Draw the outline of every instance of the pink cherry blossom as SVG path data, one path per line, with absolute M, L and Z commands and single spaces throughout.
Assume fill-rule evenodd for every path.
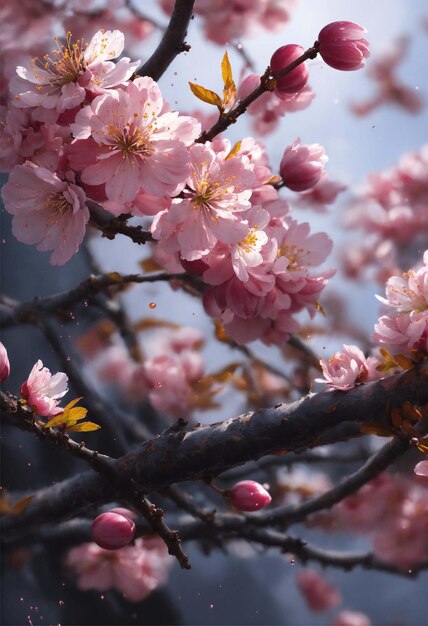
M 67 385 L 68 381 L 66 373 L 58 372 L 53 376 L 48 368 L 44 367 L 42 361 L 39 359 L 32 369 L 27 380 L 21 385 L 21 395 L 26 401 L 37 415 L 47 417 L 61 413 L 62 409 L 58 405 L 62 397 L 67 393 L 68 389 Z
M 6 348 L 2 342 L 0 342 L 0 382 L 4 382 L 10 374 L 10 365 Z
M 346 185 L 330 180 L 327 174 L 324 172 L 314 187 L 309 190 L 302 193 L 301 194 L 298 200 L 299 207 L 307 207 L 321 213 L 326 211 L 327 209 L 326 205 L 334 203 L 339 193 L 341 193 L 346 189 Z
M 303 595 L 310 609 L 315 612 L 322 612 L 334 608 L 340 604 L 341 600 L 340 594 L 334 585 L 328 581 L 322 574 L 312 569 L 307 568 L 299 571 L 296 576 L 296 585 Z
M 66 558 L 66 565 L 74 571 L 78 577 L 77 584 L 80 590 L 95 589 L 102 591 L 106 591 L 112 588 L 118 589 L 129 602 L 140 602 L 159 586 L 165 582 L 172 560 L 169 556 L 165 544 L 159 539 L 146 539 L 138 538 L 133 545 L 127 546 L 113 552 L 102 548 L 93 543 L 86 543 L 70 550 Z
M 224 243 L 236 243 L 241 240 L 248 234 L 250 229 L 240 218 L 240 214 L 250 208 L 251 187 L 254 181 L 253 167 L 248 157 L 238 154 L 229 159 L 224 152 L 216 152 L 208 145 L 195 144 L 190 150 L 190 175 L 187 179 L 184 199 L 173 202 L 169 210 L 158 215 L 152 224 L 152 233 L 155 239 L 169 239 L 170 252 L 179 251 L 182 258 L 191 261 L 201 258 L 214 248 L 217 241 Z
M 414 472 L 416 476 L 421 477 L 427 481 L 428 481 L 428 460 L 424 460 L 417 463 L 414 469 Z
M 125 56 L 116 63 L 111 61 L 122 54 L 124 46 L 124 34 L 119 31 L 105 31 L 99 30 L 86 47 L 81 39 L 72 44 L 71 33 L 68 31 L 65 45 L 59 44 L 56 37 L 57 49 L 52 51 L 52 56 L 46 54 L 42 59 L 34 58 L 30 68 L 18 66 L 17 73 L 19 77 L 11 83 L 11 89 L 15 97 L 15 106 L 20 107 L 43 107 L 49 109 L 55 109 L 59 112 L 76 107 L 84 101 L 87 91 L 99 93 L 119 85 L 125 85 L 140 62 L 132 62 Z
M 200 132 L 200 125 L 195 119 L 185 116 L 180 116 L 175 112 L 165 112 L 165 106 L 160 90 L 152 79 L 144 77 L 131 82 L 126 88 L 97 97 L 77 114 L 75 123 L 70 126 L 77 140 L 84 140 L 92 137 L 98 146 L 96 162 L 83 169 L 82 181 L 91 185 L 105 184 L 106 195 L 111 200 L 118 203 L 133 202 L 141 190 L 156 196 L 175 195 L 182 190 L 189 172 L 189 159 L 186 146 L 190 145 Z
M 358 347 L 351 345 L 343 345 L 342 352 L 336 352 L 334 356 L 327 360 L 322 358 L 320 361 L 324 379 L 316 379 L 316 382 L 326 383 L 334 389 L 345 390 L 352 388 L 358 383 L 367 382 L 369 370 L 366 357 Z
M 82 189 L 76 185 L 60 180 L 56 174 L 31 162 L 27 162 L 23 165 L 17 165 L 12 171 L 8 181 L 1 191 L 6 210 L 14 216 L 12 224 L 13 233 L 18 240 L 27 244 L 38 244 L 37 249 L 41 251 L 53 251 L 49 261 L 53 265 L 64 265 L 78 250 L 80 245 L 83 240 L 89 216 L 89 212 L 86 203 L 86 197 Z
M 363 67 L 366 59 L 370 56 L 367 40 L 362 37 L 367 32 L 365 28 L 353 22 L 340 21 L 329 24 L 322 29 L 318 36 L 319 52 L 324 61 L 333 68 L 340 70 L 356 70 Z
M 290 94 L 296 94 L 304 88 L 309 79 L 309 70 L 306 62 L 302 62 L 291 71 L 283 75 L 278 76 L 274 92 L 280 99 L 284 94 L 287 99 Z M 294 44 L 288 44 L 275 51 L 270 61 L 270 67 L 273 75 L 277 75 L 289 65 L 295 61 L 304 54 L 304 50 L 301 46 Z
M 292 145 L 287 147 L 282 158 L 280 165 L 280 172 L 284 185 L 290 189 L 299 192 L 306 191 L 314 187 L 320 180 L 324 172 L 324 167 L 328 160 L 323 147 L 318 144 L 302 145 L 299 138 Z
M 332 623 L 332 626 L 372 626 L 372 623 L 368 617 L 368 616 L 363 613 L 354 611 L 346 610 L 342 610 L 336 617 Z

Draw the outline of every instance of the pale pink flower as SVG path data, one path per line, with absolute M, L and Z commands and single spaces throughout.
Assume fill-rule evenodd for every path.
M 280 172 L 284 185 L 290 189 L 299 192 L 306 191 L 314 187 L 320 180 L 325 171 L 324 167 L 328 160 L 323 147 L 318 144 L 302 145 L 299 138 L 292 145 L 287 147 L 283 155 L 280 165 Z
M 93 543 L 83 544 L 70 550 L 66 558 L 66 565 L 76 573 L 78 578 L 77 583 L 80 590 L 95 589 L 102 591 L 106 591 L 112 588 L 118 589 L 129 602 L 140 602 L 158 587 L 166 581 L 171 562 L 165 545 L 159 538 L 147 539 L 138 538 L 133 545 L 127 546 L 113 552 L 103 549 Z
M 299 571 L 296 576 L 296 585 L 303 595 L 310 609 L 315 612 L 322 612 L 334 608 L 340 604 L 341 600 L 340 594 L 334 585 L 328 581 L 322 574 L 312 569 L 307 568 Z
M 120 203 L 133 202 L 141 190 L 156 196 L 175 195 L 182 190 L 189 172 L 189 158 L 186 146 L 190 145 L 200 132 L 200 125 L 195 119 L 185 116 L 180 116 L 175 112 L 165 112 L 165 105 L 160 91 L 155 82 L 146 76 L 135 80 L 124 89 L 110 92 L 93 100 L 90 106 L 86 106 L 77 114 L 75 122 L 71 128 L 76 139 L 83 140 L 92 137 L 99 147 L 96 162 L 83 170 L 82 177 L 83 182 L 93 185 L 105 184 L 106 194 L 110 200 Z
M 158 215 L 152 225 L 152 233 L 155 239 L 170 239 L 170 252 L 179 251 L 184 259 L 191 261 L 201 258 L 214 248 L 217 241 L 224 243 L 236 243 L 246 236 L 250 229 L 242 220 L 240 214 L 250 208 L 251 188 L 254 181 L 253 167 L 248 157 L 238 154 L 227 160 L 227 154 L 214 152 L 208 144 L 204 145 L 196 144 L 190 150 L 190 175 L 187 179 L 184 199 L 173 202 L 169 210 Z
M 428 481 L 428 460 L 424 460 L 417 463 L 414 469 L 414 472 L 416 476 L 421 477 L 427 481 Z
M 362 37 L 368 31 L 356 23 L 344 21 L 330 23 L 322 29 L 318 35 L 319 53 L 325 62 L 335 69 L 348 71 L 362 68 L 365 64 L 365 60 L 371 55 L 368 46 L 368 41 Z
M 68 31 L 65 45 L 60 45 L 56 37 L 57 49 L 52 51 L 52 56 L 46 54 L 42 59 L 34 58 L 30 68 L 18 66 L 17 73 L 19 77 L 11 83 L 11 89 L 15 97 L 15 106 L 20 107 L 42 107 L 62 112 L 67 109 L 71 109 L 82 103 L 86 96 L 86 90 L 96 94 L 120 85 L 125 85 L 140 62 L 131 63 L 129 58 L 124 57 L 116 63 L 111 62 L 122 53 L 124 46 L 124 34 L 119 31 L 105 31 L 99 30 L 86 47 L 81 39 L 72 44 L 71 33 Z
M 34 412 L 38 415 L 46 417 L 58 414 L 63 411 L 58 405 L 61 399 L 68 392 L 68 378 L 66 374 L 61 372 L 52 375 L 49 369 L 43 366 L 42 360 L 38 360 L 32 369 L 27 379 L 21 386 L 21 395 L 31 407 Z
M 389 306 L 397 308 L 403 313 L 408 313 L 412 312 L 419 313 L 424 311 L 428 311 L 428 250 L 426 250 L 423 259 L 424 265 L 418 270 L 410 270 L 401 276 L 393 276 L 387 281 L 386 288 L 386 299 L 380 296 L 376 296 L 378 300 Z
M 421 313 L 409 313 L 390 315 L 385 315 L 380 317 L 374 327 L 375 332 L 372 335 L 372 341 L 392 346 L 398 346 L 405 351 L 415 349 L 421 349 L 428 352 L 428 311 Z
M 334 203 L 338 195 L 346 189 L 346 185 L 330 180 L 327 174 L 323 173 L 320 178 L 320 179 L 312 189 L 304 192 L 299 196 L 298 203 L 299 207 L 308 207 L 320 213 L 325 212 L 327 209 L 326 205 Z
M 346 610 L 342 610 L 336 617 L 332 623 L 332 626 L 372 626 L 372 623 L 368 617 L 368 616 L 363 613 L 354 611 Z
M 39 251 L 53 251 L 49 261 L 53 265 L 64 265 L 78 250 L 80 245 L 83 240 L 89 216 L 89 212 L 86 203 L 86 197 L 82 189 L 73 183 L 68 183 L 59 179 L 56 174 L 30 162 L 23 165 L 17 165 L 12 171 L 8 181 L 1 191 L 6 210 L 14 216 L 12 224 L 13 233 L 18 240 L 27 244 L 36 244 Z
M 4 382 L 10 373 L 10 365 L 6 348 L 2 342 L 0 342 L 0 382 Z
M 342 352 L 336 352 L 334 356 L 327 360 L 322 358 L 320 361 L 324 379 L 316 379 L 316 382 L 326 383 L 334 389 L 345 390 L 352 388 L 358 383 L 367 382 L 368 376 L 368 371 L 367 360 L 363 353 L 358 347 L 351 345 L 343 345 Z

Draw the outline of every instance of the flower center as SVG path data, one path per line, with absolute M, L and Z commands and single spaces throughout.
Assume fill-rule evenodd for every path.
M 112 141 L 113 145 L 110 145 L 110 149 L 117 149 L 121 151 L 124 158 L 132 155 L 147 158 L 153 153 L 154 149 L 151 144 L 150 137 L 151 134 L 150 129 L 132 125 L 128 123 L 123 127 L 113 122 L 107 126 L 107 134 Z
M 58 37 L 53 38 L 57 44 L 57 49 L 52 50 L 52 55 L 46 54 L 41 61 L 38 57 L 32 58 L 32 68 L 36 79 L 45 78 L 40 73 L 41 69 L 44 73 L 49 73 L 49 83 L 57 87 L 61 87 L 66 84 L 76 81 L 85 69 L 83 44 L 83 40 L 77 40 L 75 44 L 71 42 L 71 32 L 67 32 L 65 45 L 58 43 Z M 40 84 L 37 88 L 41 89 Z
M 72 206 L 66 199 L 62 193 L 58 192 L 54 192 L 47 197 L 45 201 L 45 207 L 51 212 L 52 216 L 49 221 L 50 224 L 53 224 L 72 208 Z
M 258 235 L 258 230 L 255 226 L 250 232 L 239 244 L 239 246 L 244 252 L 249 253 L 254 250 L 260 247 L 260 243 Z
M 289 262 L 288 270 L 298 270 L 302 268 L 304 264 L 302 263 L 301 258 L 304 254 L 308 255 L 309 251 L 305 252 L 304 248 L 298 247 L 294 244 L 283 244 L 278 250 L 277 255 L 278 257 L 283 256 L 287 258 Z

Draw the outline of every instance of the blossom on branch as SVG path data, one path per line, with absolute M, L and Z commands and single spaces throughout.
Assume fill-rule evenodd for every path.
M 62 413 L 62 409 L 58 405 L 61 399 L 68 391 L 68 378 L 66 374 L 61 372 L 52 375 L 49 369 L 43 366 L 42 360 L 38 360 L 32 369 L 26 381 L 22 384 L 20 392 L 22 397 L 37 415 L 45 417 L 52 416 Z

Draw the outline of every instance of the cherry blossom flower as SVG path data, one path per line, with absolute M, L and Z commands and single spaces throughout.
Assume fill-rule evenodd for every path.
M 82 181 L 91 185 L 105 184 L 106 195 L 110 200 L 120 203 L 133 202 L 141 190 L 156 196 L 175 195 L 182 190 L 189 172 L 189 159 L 186 146 L 190 145 L 200 132 L 200 125 L 195 119 L 185 116 L 180 116 L 175 112 L 165 112 L 165 105 L 160 91 L 155 82 L 146 76 L 135 80 L 124 89 L 110 92 L 94 99 L 90 105 L 85 107 L 77 114 L 75 123 L 70 126 L 77 140 L 84 140 L 92 137 L 97 144 L 96 162 L 83 169 Z
M 290 189 L 299 192 L 306 191 L 314 187 L 320 180 L 324 172 L 324 167 L 328 160 L 323 147 L 318 144 L 302 145 L 299 138 L 292 145 L 287 147 L 283 155 L 280 165 L 280 172 L 284 185 Z
M 318 36 L 319 52 L 324 61 L 330 66 L 336 69 L 348 71 L 362 68 L 365 64 L 365 60 L 371 55 L 368 46 L 368 41 L 362 37 L 367 31 L 365 28 L 355 23 L 346 21 L 340 21 L 329 24 L 322 29 Z
M 107 31 L 99 30 L 86 47 L 81 39 L 74 44 L 68 31 L 65 45 L 60 45 L 56 37 L 57 49 L 52 51 L 52 56 L 46 54 L 42 60 L 36 57 L 29 68 L 18 66 L 17 73 L 19 78 L 11 82 L 11 89 L 15 97 L 15 106 L 20 107 L 43 107 L 49 109 L 55 109 L 59 112 L 76 107 L 85 99 L 86 91 L 99 93 L 120 85 L 125 85 L 140 62 L 138 61 L 131 63 L 129 58 L 124 57 L 116 63 L 111 61 L 122 54 L 124 46 L 124 35 L 119 30 Z
M 427 481 L 428 481 L 428 460 L 424 460 L 417 463 L 414 469 L 414 472 L 416 476 L 421 477 Z
M 208 144 L 204 145 L 196 144 L 189 150 L 191 171 L 186 183 L 183 200 L 178 200 L 173 203 L 168 211 L 161 213 L 155 218 L 151 230 L 155 239 L 169 239 L 171 252 L 179 251 L 182 258 L 191 261 L 201 258 L 214 248 L 217 241 L 224 243 L 236 243 L 248 235 L 250 229 L 240 218 L 240 213 L 250 208 L 251 188 L 254 181 L 253 166 L 246 156 L 236 155 L 229 159 L 225 153 L 216 153 Z
M 16 238 L 23 243 L 30 244 L 38 244 L 37 249 L 41 251 L 53 251 L 49 261 L 53 265 L 63 265 L 77 252 L 85 233 L 86 225 L 89 219 L 89 213 L 84 192 L 78 185 L 60 180 L 56 174 L 44 168 L 27 161 L 24 165 L 17 165 L 11 172 L 9 180 L 2 190 L 2 195 L 6 210 L 13 215 L 12 230 Z
M 66 373 L 58 372 L 53 376 L 48 368 L 44 367 L 42 361 L 38 360 L 32 369 L 27 379 L 21 386 L 21 395 L 31 407 L 34 412 L 41 416 L 46 417 L 56 415 L 63 411 L 58 405 L 62 397 L 67 393 L 68 389 L 67 385 L 68 381 Z
M 315 570 L 307 568 L 299 571 L 296 576 L 296 585 L 303 595 L 310 609 L 315 612 L 321 612 L 326 611 L 339 605 L 341 601 L 341 595 L 333 584 L 326 580 L 324 576 Z
M 2 342 L 0 342 L 0 382 L 4 382 L 10 373 L 10 365 L 6 348 Z
M 336 617 L 332 623 L 332 626 L 372 626 L 372 623 L 368 617 L 368 616 L 360 612 L 353 611 L 347 610 L 342 610 Z
M 369 375 L 369 368 L 366 357 L 358 347 L 351 345 L 343 345 L 342 352 L 336 352 L 334 356 L 327 360 L 322 358 L 320 361 L 324 379 L 316 379 L 316 382 L 326 383 L 334 389 L 345 390 L 349 389 L 360 383 L 368 381 Z
M 129 602 L 140 602 L 159 586 L 165 582 L 172 560 L 169 556 L 165 544 L 159 539 L 147 539 L 138 538 L 133 545 L 127 546 L 113 552 L 105 550 L 94 543 L 86 543 L 70 550 L 66 558 L 66 565 L 78 575 L 77 584 L 80 590 L 95 589 L 102 591 L 106 591 L 112 588 L 118 589 Z

